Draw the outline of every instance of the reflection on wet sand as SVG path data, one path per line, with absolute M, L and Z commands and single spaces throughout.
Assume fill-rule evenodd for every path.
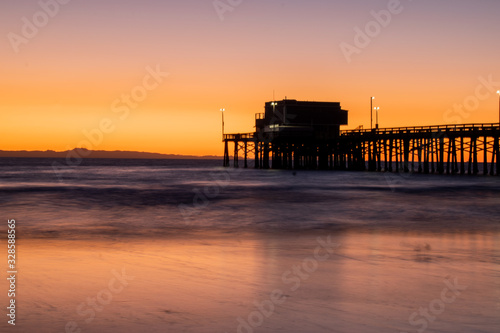
M 496 332 L 500 324 L 500 235 L 495 233 L 468 233 L 432 234 L 323 231 L 310 232 L 251 234 L 193 234 L 165 239 L 138 239 L 91 241 L 75 241 L 22 239 L 19 243 L 19 260 L 18 329 L 22 331 L 53 332 L 166 332 L 391 332 L 416 332 L 420 330 L 447 332 L 467 331 Z M 450 284 L 466 288 L 454 294 Z M 0 288 L 7 290 L 7 283 L 2 280 Z M 3 321 L 0 327 L 3 331 L 8 325 Z M 7 299 L 2 292 L 2 303 Z

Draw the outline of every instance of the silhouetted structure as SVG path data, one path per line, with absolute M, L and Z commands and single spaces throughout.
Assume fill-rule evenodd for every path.
M 265 112 L 256 114 L 256 131 L 252 133 L 228 134 L 224 136 L 225 149 L 224 158 L 224 166 L 230 166 L 229 141 L 234 143 L 233 167 L 239 167 L 239 152 L 243 151 L 244 167 L 248 167 L 249 153 L 254 153 L 254 168 L 297 169 L 328 169 L 343 170 L 434 173 L 461 174 L 479 174 L 500 175 L 500 154 L 499 147 L 500 124 L 483 124 L 449 125 L 341 131 L 339 126 L 348 124 L 348 111 L 341 109 L 340 103 L 320 102 L 304 102 L 292 100 L 265 103 Z M 480 156 L 483 160 L 482 167 L 479 162 Z

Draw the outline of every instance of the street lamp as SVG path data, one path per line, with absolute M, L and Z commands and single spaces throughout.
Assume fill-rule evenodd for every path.
M 224 142 L 224 116 L 225 108 L 221 108 L 220 110 L 222 115 L 222 139 Z
M 499 96 L 499 124 L 500 122 L 500 90 L 498 90 L 497 93 Z
M 273 108 L 273 117 L 275 117 L 275 109 L 278 103 L 274 101 L 275 102 L 271 102 L 271 104 Z
M 378 112 L 380 108 L 379 107 L 375 107 L 374 110 L 376 110 L 376 129 L 380 128 L 379 127 L 378 120 Z
M 371 119 L 370 129 L 373 129 L 373 113 L 372 115 L 373 107 L 373 101 L 375 98 L 376 97 L 371 97 L 370 102 L 370 121 Z
M 277 106 L 277 102 L 271 102 L 271 104 L 273 107 L 273 114 L 275 111 L 275 107 Z

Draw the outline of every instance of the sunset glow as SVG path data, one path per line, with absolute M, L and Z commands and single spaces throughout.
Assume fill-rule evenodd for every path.
M 225 133 L 253 131 L 254 113 L 263 112 L 264 102 L 287 97 L 300 100 L 337 101 L 349 112 L 349 129 L 370 125 L 370 96 L 376 96 L 372 107 L 379 107 L 379 127 L 469 123 L 491 123 L 499 121 L 498 98 L 500 79 L 498 34 L 500 5 L 497 1 L 366 1 L 242 1 L 233 7 L 225 1 L 87 1 L 25 0 L 1 3 L 2 50 L 0 57 L 2 63 L 0 112 L 1 150 L 64 150 L 76 147 L 86 140 L 97 150 L 133 150 L 175 154 L 222 155 L 220 108 L 225 108 Z M 99 128 L 105 118 L 109 129 L 100 136 L 85 135 Z M 128 104 L 122 100 L 131 95 Z M 151 71 L 162 74 L 155 78 Z

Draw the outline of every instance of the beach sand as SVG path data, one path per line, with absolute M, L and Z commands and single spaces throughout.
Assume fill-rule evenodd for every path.
M 199 232 L 155 239 L 133 238 L 81 240 L 41 239 L 18 239 L 18 267 L 16 332 L 385 332 L 497 332 L 500 324 L 500 233 L 421 233 L 317 230 L 304 232 L 256 233 L 217 233 Z M 9 326 L 5 317 L 0 324 L 0 330 L 5 333 Z M 4 305 L 8 302 L 6 292 L 2 292 L 0 299 Z M 4 278 L 0 284 L 0 290 L 9 290 Z M 423 315 L 418 311 L 427 310 L 428 315 Z

